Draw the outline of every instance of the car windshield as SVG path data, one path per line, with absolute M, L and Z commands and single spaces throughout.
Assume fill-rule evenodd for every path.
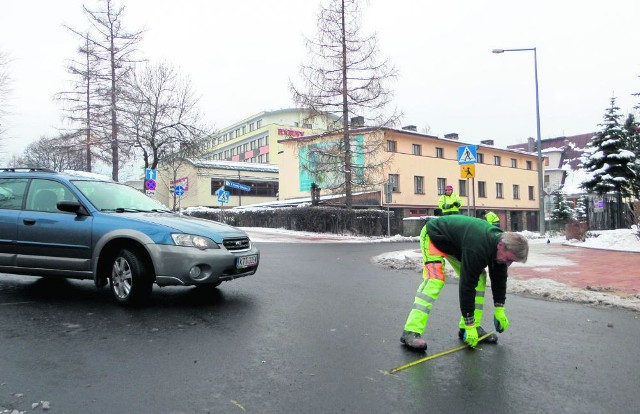
M 138 190 L 128 186 L 114 182 L 110 182 L 89 180 L 74 180 L 73 183 L 94 206 L 97 209 L 101 211 L 114 211 L 118 212 L 131 211 L 170 211 L 168 208 L 159 202 L 147 196 Z

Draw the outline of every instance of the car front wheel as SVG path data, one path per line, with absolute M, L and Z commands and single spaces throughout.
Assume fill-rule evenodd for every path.
M 121 249 L 114 258 L 112 264 L 112 269 L 110 277 L 110 283 L 111 291 L 117 301 L 123 304 L 138 304 L 148 299 L 151 293 L 153 283 L 144 262 L 135 253 L 128 249 Z

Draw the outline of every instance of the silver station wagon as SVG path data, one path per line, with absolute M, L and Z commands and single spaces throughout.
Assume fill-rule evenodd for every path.
M 254 274 L 258 269 L 260 254 L 245 232 L 229 225 L 181 215 L 170 211 L 160 203 L 133 188 L 94 174 L 75 172 L 62 173 L 40 168 L 0 168 L 0 272 L 23 275 L 80 279 L 93 279 L 99 289 L 109 284 L 114 299 L 121 304 L 140 304 L 149 297 L 154 283 L 160 286 L 176 285 L 214 288 L 226 281 Z

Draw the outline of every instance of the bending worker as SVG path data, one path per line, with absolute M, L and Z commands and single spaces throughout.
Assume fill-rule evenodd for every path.
M 500 227 L 500 220 L 499 216 L 492 211 L 488 210 L 483 210 L 482 213 L 485 220 L 491 224 L 495 226 Z
M 526 262 L 528 254 L 528 240 L 518 233 L 506 232 L 482 219 L 460 215 L 436 217 L 426 223 L 420 235 L 420 243 L 424 264 L 423 281 L 419 287 L 411 310 L 405 325 L 401 340 L 406 346 L 418 350 L 427 350 L 427 341 L 421 337 L 427 326 L 430 312 L 445 283 L 445 258 L 459 276 L 459 297 L 461 314 L 458 335 L 469 347 L 477 347 L 479 337 L 487 333 L 481 326 L 487 275 L 484 269 L 488 267 L 495 310 L 494 323 L 497 331 L 502 332 L 510 326 L 505 311 L 506 288 L 508 267 L 514 262 Z M 499 339 L 495 333 L 484 340 L 494 343 Z
M 453 193 L 453 188 L 450 184 L 445 187 L 445 194 L 441 195 L 438 202 L 438 207 L 442 210 L 442 214 L 445 215 L 460 214 L 460 209 L 462 206 L 462 200 L 457 194 Z

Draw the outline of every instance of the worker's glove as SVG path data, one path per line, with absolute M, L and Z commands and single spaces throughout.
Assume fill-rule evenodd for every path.
M 476 326 L 475 328 L 474 318 L 470 317 L 465 319 L 465 332 L 463 337 L 464 341 L 469 347 L 474 348 L 478 345 L 478 334 Z
M 497 331 L 501 333 L 505 331 L 509 326 L 509 321 L 505 313 L 504 307 L 496 307 L 494 315 L 494 325 Z
M 457 201 L 453 203 L 454 206 L 459 208 L 460 206 L 461 208 L 461 203 Z
M 474 326 L 465 326 L 464 342 L 469 346 L 469 347 L 474 348 L 477 346 L 478 342 L 478 335 L 477 328 Z

